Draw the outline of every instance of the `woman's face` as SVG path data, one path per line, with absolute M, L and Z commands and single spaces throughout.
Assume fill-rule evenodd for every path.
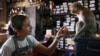
M 32 29 L 32 25 L 31 27 L 29 19 L 26 18 L 23 23 L 22 30 L 21 28 L 21 32 L 23 35 L 27 35 L 31 34 Z

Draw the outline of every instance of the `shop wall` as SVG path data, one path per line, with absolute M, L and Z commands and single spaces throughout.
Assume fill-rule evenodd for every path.
M 6 1 L 4 0 L 0 0 L 0 3 L 2 4 L 0 4 L 2 8 L 1 10 L 0 8 L 0 23 L 4 22 L 5 24 L 6 20 Z

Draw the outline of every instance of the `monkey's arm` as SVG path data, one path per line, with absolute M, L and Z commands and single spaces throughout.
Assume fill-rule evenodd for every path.
M 78 26 L 75 27 L 79 27 L 75 35 L 75 39 L 76 38 L 81 35 L 85 30 L 86 32 L 87 25 L 85 21 L 81 21 Z

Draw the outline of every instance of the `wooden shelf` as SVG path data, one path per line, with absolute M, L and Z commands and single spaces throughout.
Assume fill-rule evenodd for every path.
M 0 47 L 7 39 L 7 34 L 3 33 L 0 33 Z
M 49 15 L 54 16 L 64 16 L 70 13 L 64 13 L 54 14 L 52 13 Z

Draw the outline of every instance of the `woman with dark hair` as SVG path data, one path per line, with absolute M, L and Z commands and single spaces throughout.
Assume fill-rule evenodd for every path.
M 2 46 L 0 52 L 0 56 L 30 56 L 30 52 L 31 54 L 33 49 L 45 55 L 52 55 L 52 54 L 56 48 L 58 42 L 61 37 L 62 39 L 62 36 L 66 35 L 67 31 L 68 32 L 66 28 L 67 27 L 62 27 L 57 33 L 52 43 L 47 47 L 46 47 L 40 43 L 31 35 L 30 36 L 32 28 L 30 24 L 30 22 L 27 16 L 23 15 L 16 15 L 12 17 L 11 20 L 10 28 L 8 29 L 10 29 L 9 33 L 11 33 L 11 35 L 7 40 Z

